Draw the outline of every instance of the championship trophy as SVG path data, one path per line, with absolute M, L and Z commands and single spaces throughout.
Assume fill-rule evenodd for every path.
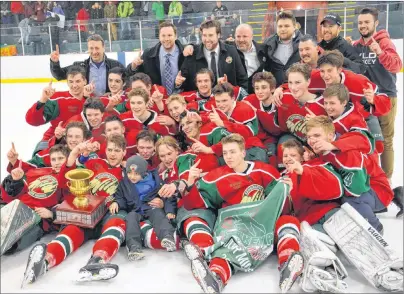
M 94 174 L 93 171 L 86 169 L 75 169 L 67 172 L 65 175 L 66 179 L 70 181 L 67 183 L 70 193 L 60 205 L 56 209 L 56 218 L 55 223 L 68 225 L 69 224 L 75 225 L 86 228 L 94 228 L 105 214 L 107 209 L 105 203 L 105 199 L 106 198 L 90 194 L 90 180 Z

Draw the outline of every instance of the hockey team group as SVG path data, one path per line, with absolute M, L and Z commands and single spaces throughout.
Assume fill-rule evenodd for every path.
M 30 126 L 50 125 L 35 148 L 31 159 L 21 159 L 13 142 L 7 154 L 9 175 L 1 182 L 1 254 L 9 255 L 31 247 L 22 284 L 26 287 L 38 280 L 52 275 L 52 268 L 60 264 L 89 240 L 95 240 L 90 259 L 78 271 L 78 282 L 114 279 L 119 274 L 119 267 L 112 259 L 125 245 L 128 261 L 135 262 L 148 257 L 144 248 L 169 251 L 183 250 L 191 265 L 190 273 L 205 293 L 220 293 L 236 272 L 252 272 L 272 254 L 278 257 L 280 292 L 285 293 L 293 286 L 307 292 L 348 292 L 347 271 L 338 256 L 343 255 L 374 287 L 388 291 L 403 291 L 403 257 L 392 249 L 383 235 L 383 225 L 377 215 L 385 212 L 392 201 L 399 209 L 397 217 L 403 216 L 403 187 L 391 187 L 394 161 L 393 140 L 397 103 L 396 74 L 402 69 L 402 63 L 386 30 L 377 31 L 378 13 L 376 9 L 364 8 L 358 16 L 359 41 L 346 40 L 340 37 L 341 19 L 337 14 L 327 14 L 321 23 L 322 39 L 319 43 L 311 35 L 302 35 L 296 28 L 296 19 L 290 11 L 281 11 L 276 18 L 277 33 L 261 44 L 252 41 L 253 30 L 247 23 L 237 26 L 234 39 L 221 40 L 221 23 L 215 20 L 205 20 L 200 27 L 202 44 L 180 44 L 173 22 L 160 22 L 159 43 L 143 52 L 126 67 L 105 55 L 104 41 L 100 35 L 91 35 L 87 41 L 89 58 L 61 68 L 59 47 L 50 55 L 50 71 L 55 79 L 67 81 L 67 91 L 56 91 L 50 82 L 27 111 L 25 120 Z M 67 173 L 84 169 L 91 171 L 90 193 L 105 200 L 105 215 L 92 227 L 55 222 L 58 208 L 70 193 Z M 58 233 L 48 245 L 39 240 L 48 233 Z

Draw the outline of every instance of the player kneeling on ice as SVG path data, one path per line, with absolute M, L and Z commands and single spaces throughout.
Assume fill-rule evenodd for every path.
M 150 221 L 158 237 L 161 241 L 162 247 L 171 252 L 176 250 L 176 245 L 174 237 L 175 231 L 174 227 L 170 224 L 170 219 L 175 219 L 177 206 L 175 197 L 169 198 L 165 201 L 164 210 L 160 208 L 153 208 L 147 203 L 159 196 L 157 195 L 161 185 L 161 181 L 156 170 L 149 172 L 147 170 L 148 163 L 141 156 L 135 155 L 126 160 L 126 175 L 119 185 L 117 191 L 114 196 L 115 200 L 110 207 L 111 215 L 121 210 L 127 211 L 126 222 L 127 227 L 126 236 L 126 244 L 128 252 L 128 259 L 132 261 L 142 259 L 144 256 L 142 252 L 142 246 L 140 222 L 146 219 Z
M 340 208 L 340 200 L 343 194 L 342 178 L 331 165 L 320 158 L 309 159 L 306 163 L 302 159 L 308 157 L 301 143 L 295 139 L 290 139 L 282 143 L 283 163 L 285 167 L 285 182 L 291 186 L 290 196 L 283 208 L 283 214 L 277 222 L 276 233 L 278 238 L 277 250 L 281 267 L 281 276 L 280 285 L 282 292 L 287 291 L 291 286 L 299 273 L 298 260 L 301 251 L 304 258 L 304 271 L 301 286 L 304 291 L 309 292 L 319 291 L 326 292 L 344 292 L 347 287 L 346 283 L 342 281 L 347 275 L 345 268 L 335 255 L 336 250 L 335 243 L 325 233 L 322 224 Z M 291 276 L 290 271 L 296 273 Z M 286 259 L 288 262 L 281 265 Z
M 41 238 L 45 234 L 57 229 L 53 225 L 55 214 L 55 206 L 63 200 L 63 195 L 64 181 L 60 181 L 60 171 L 62 166 L 65 162 L 69 151 L 66 146 L 56 145 L 49 150 L 51 167 L 39 168 L 33 168 L 28 165 L 22 165 L 22 160 L 15 158 L 14 167 L 11 172 L 3 181 L 1 185 L 1 241 L 0 256 L 4 253 L 10 254 L 25 249 Z M 11 153 L 15 154 L 15 148 L 13 143 Z M 4 207 L 3 203 L 8 203 Z
M 238 134 L 231 134 L 221 140 L 223 147 L 223 155 L 226 165 L 215 169 L 199 179 L 198 173 L 194 170 L 199 168 L 193 166 L 189 172 L 188 187 L 189 193 L 183 197 L 184 208 L 188 210 L 199 209 L 208 209 L 219 210 L 214 231 L 214 244 L 204 249 L 204 255 L 197 245 L 191 242 L 184 246 L 185 253 L 191 261 L 191 267 L 193 275 L 205 293 L 219 293 L 230 278 L 237 271 L 252 272 L 272 253 L 273 245 L 275 224 L 280 214 L 287 195 L 288 186 L 278 182 L 280 174 L 274 167 L 258 161 L 252 162 L 243 160 L 246 155 L 245 142 L 242 136 Z M 209 266 L 205 260 L 209 260 Z

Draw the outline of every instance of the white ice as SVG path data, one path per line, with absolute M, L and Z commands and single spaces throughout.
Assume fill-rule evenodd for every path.
M 122 247 L 111 261 L 119 265 L 120 271 L 116 278 L 108 281 L 85 283 L 79 284 L 74 281 L 80 267 L 85 265 L 90 256 L 94 241 L 89 241 L 71 255 L 60 265 L 52 269 L 35 283 L 20 290 L 20 285 L 26 265 L 29 249 L 23 251 L 14 255 L 1 257 L 1 292 L 24 292 L 28 293 L 37 292 L 78 292 L 82 293 L 87 292 L 97 293 L 104 292 L 131 292 L 202 293 L 191 273 L 190 264 L 182 252 L 169 253 L 162 251 L 145 250 L 146 259 L 138 262 L 129 262 L 126 257 L 126 249 Z M 20 157 L 26 160 L 31 158 L 31 154 L 36 144 L 48 126 L 36 127 L 29 126 L 25 121 L 25 114 L 28 109 L 40 97 L 42 89 L 47 84 L 1 84 L 1 180 L 7 175 L 6 169 L 7 161 L 6 153 L 14 142 Z M 232 277 L 229 283 L 224 289 L 224 293 L 279 293 L 278 282 L 279 277 L 277 259 L 274 255 L 273 255 L 253 273 L 238 273 Z M 399 96 L 396 123 L 396 133 L 394 143 L 396 154 L 393 182 L 394 187 L 403 184 L 403 73 L 398 75 Z M 394 249 L 401 253 L 403 249 L 403 221 L 395 218 L 398 209 L 392 203 L 387 213 L 379 215 L 385 229 L 385 237 Z M 349 275 L 347 280 L 349 292 L 364 293 L 372 293 L 377 292 L 356 269 L 346 264 Z M 67 86 L 63 83 L 54 83 L 54 87 L 58 90 L 66 90 Z M 299 285 L 294 285 L 291 292 L 297 293 L 301 292 Z M 41 241 L 48 242 L 56 235 L 45 236 Z

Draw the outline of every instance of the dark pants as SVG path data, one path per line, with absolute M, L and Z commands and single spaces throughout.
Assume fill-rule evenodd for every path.
M 382 204 L 377 195 L 371 188 L 368 192 L 362 193 L 360 197 L 345 196 L 341 199 L 343 203 L 348 203 L 360 213 L 376 230 L 380 230 L 382 227 L 380 221 L 374 213 L 385 209 L 386 207 Z
M 126 234 L 126 244 L 129 249 L 133 246 L 140 248 L 142 247 L 141 233 L 140 222 L 145 219 L 149 220 L 151 224 L 154 229 L 159 240 L 163 240 L 166 236 L 174 237 L 175 228 L 170 224 L 168 219 L 165 214 L 164 210 L 159 208 L 155 208 L 147 211 L 142 215 L 133 210 L 126 215 L 126 223 L 127 227 Z

